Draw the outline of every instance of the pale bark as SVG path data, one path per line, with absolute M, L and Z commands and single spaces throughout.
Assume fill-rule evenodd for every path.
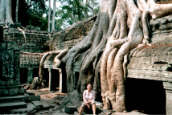
M 19 4 L 19 0 L 16 0 L 16 23 L 18 23 L 18 16 Z
M 116 111 L 126 111 L 125 104 L 125 79 L 127 71 L 126 66 L 127 60 L 127 56 L 131 50 L 135 48 L 139 45 L 143 43 L 143 45 L 149 45 L 150 32 L 148 16 L 150 14 L 151 18 L 156 18 L 169 14 L 167 13 L 172 13 L 172 4 L 158 4 L 151 0 L 145 1 L 147 0 L 100 0 L 100 10 L 96 21 L 92 29 L 86 38 L 82 38 L 84 39 L 69 50 L 63 61 L 66 65 L 68 91 L 74 90 L 73 80 L 75 76 L 73 75 L 74 69 L 73 69 L 76 57 L 81 56 L 82 58 L 78 61 L 82 62 L 80 70 L 79 78 L 77 86 L 81 93 L 85 87 L 84 87 L 87 82 L 94 82 L 95 86 L 97 86 L 96 82 L 97 78 L 100 72 L 100 78 L 101 94 L 105 110 L 111 108 Z
M 124 61 L 124 56 L 129 53 L 129 51 L 136 47 L 137 47 L 138 44 L 142 43 L 144 37 L 144 43 L 148 43 L 149 35 L 149 28 L 147 18 L 149 12 L 153 19 L 164 15 L 170 12 L 172 7 L 171 4 L 166 4 L 160 5 L 162 4 L 157 4 L 154 2 L 150 0 L 149 2 L 143 1 L 139 2 L 139 0 L 138 0 L 138 8 L 136 4 L 135 4 L 133 0 L 122 1 L 122 0 L 117 5 L 117 6 L 121 3 L 120 7 L 121 6 L 127 6 L 121 8 L 123 9 L 119 9 L 120 12 L 124 11 L 124 14 L 127 13 L 128 20 L 119 20 L 122 21 L 120 25 L 116 25 L 118 29 L 118 30 L 114 29 L 113 33 L 117 33 L 113 36 L 115 37 L 110 37 L 107 42 L 105 50 L 101 59 L 101 81 L 103 82 L 107 81 L 108 85 L 101 84 L 102 87 L 106 87 L 109 86 L 109 90 L 105 89 L 107 90 L 104 93 L 104 88 L 102 88 L 102 98 L 106 93 L 106 98 L 109 97 L 110 102 L 112 106 L 112 109 L 118 111 L 125 111 L 125 91 L 124 78 L 126 73 L 125 66 L 126 61 Z M 123 35 L 120 34 L 124 32 L 124 31 L 121 30 L 125 30 L 126 24 L 125 22 L 127 22 L 127 26 L 129 29 L 127 37 L 125 36 L 125 32 Z M 103 99 L 105 108 L 109 102 L 105 102 L 108 100 Z M 113 48 L 117 48 L 119 49 L 117 53 L 112 50 Z M 115 55 L 113 62 L 112 60 L 111 62 L 112 58 L 111 59 L 112 54 Z M 120 36 L 126 37 L 127 38 L 121 39 L 121 38 Z M 116 31 L 120 30 L 120 33 L 116 32 Z M 140 20 L 142 24 L 141 26 L 140 24 Z M 107 67 L 108 63 L 110 65 Z M 118 40 L 113 40 L 113 39 L 117 39 Z M 109 69 L 111 69 L 110 73 Z M 120 28 L 122 27 L 123 29 Z M 120 47 L 118 46 L 121 45 Z
M 7 24 L 7 23 L 12 24 L 13 23 L 12 18 L 12 10 L 11 12 L 12 8 L 11 10 L 12 6 L 12 3 L 11 2 L 13 1 L 9 0 L 0 0 L 0 23 Z
M 41 59 L 40 61 L 39 70 L 39 76 L 41 81 L 43 82 L 43 78 L 44 80 L 43 75 L 43 70 L 42 70 L 44 67 L 43 68 L 44 64 L 44 63 L 48 56 L 54 55 L 55 54 L 56 55 L 54 60 L 53 61 L 55 62 L 55 66 L 58 67 L 60 66 L 61 62 L 61 58 L 64 57 L 65 54 L 67 53 L 68 49 L 66 49 L 62 50 L 52 51 L 48 52 L 44 53 L 44 54 Z
M 49 4 L 48 17 L 48 32 L 51 32 L 51 0 L 49 0 Z
M 56 30 L 55 29 L 55 19 L 56 7 L 56 0 L 53 0 L 53 10 L 52 23 L 52 31 Z

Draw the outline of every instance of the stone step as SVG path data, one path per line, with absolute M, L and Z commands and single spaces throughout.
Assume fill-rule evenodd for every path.
M 18 86 L 0 86 L 0 97 L 3 96 L 10 96 L 19 95 L 23 95 L 25 91 L 24 92 L 24 88 L 20 85 L 16 85 Z
M 43 107 L 42 103 L 39 101 L 32 101 L 32 104 L 38 109 Z
M 10 84 L 4 85 L 0 84 L 0 89 L 5 89 L 18 88 L 23 88 L 25 86 L 21 85 L 8 85 Z M 6 84 L 6 81 L 5 82 Z
M 20 108 L 18 109 L 13 109 L 9 111 L 9 113 L 14 114 L 21 114 L 19 115 L 23 114 L 21 115 L 27 115 L 28 110 L 26 109 L 28 108 Z
M 24 95 L 19 95 L 17 96 L 6 96 L 0 97 L 0 103 L 5 102 L 9 102 L 18 101 L 22 101 L 26 100 L 27 97 Z
M 26 103 L 21 101 L 22 102 L 11 102 L 1 103 L 0 101 L 0 107 L 1 111 L 2 109 L 7 110 L 9 110 L 17 108 L 23 108 L 27 106 L 27 104 Z

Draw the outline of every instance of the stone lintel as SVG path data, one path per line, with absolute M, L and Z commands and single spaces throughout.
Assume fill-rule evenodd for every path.
M 167 91 L 172 93 L 172 82 L 163 82 L 164 89 L 168 90 Z

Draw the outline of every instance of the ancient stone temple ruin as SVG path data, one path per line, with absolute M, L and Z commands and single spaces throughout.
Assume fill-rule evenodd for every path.
M 79 55 L 79 56 L 75 58 L 75 62 L 72 66 L 72 79 L 67 78 L 66 71 L 64 66 L 60 59 L 58 54 L 64 51 L 64 56 L 68 50 L 87 36 L 97 17 L 95 16 L 85 21 L 77 23 L 70 27 L 62 31 L 58 32 L 50 33 L 42 31 L 25 29 L 26 28 L 7 27 L 0 27 L 0 61 L 1 65 L 0 70 L 0 113 L 2 109 L 5 110 L 1 113 L 14 113 L 18 109 L 23 109 L 27 107 L 26 98 L 29 98 L 25 95 L 26 93 L 22 85 L 30 84 L 37 78 L 43 80 L 45 84 L 44 86 L 50 91 L 66 92 L 71 90 L 76 90 L 79 81 L 80 69 L 83 63 L 80 61 L 83 57 Z M 151 37 L 151 45 L 145 45 L 132 50 L 128 56 L 128 61 L 126 64 L 127 70 L 125 79 L 126 107 L 128 111 L 136 110 L 143 113 L 148 114 L 163 114 L 172 115 L 172 54 L 172 14 L 158 19 L 150 19 Z M 93 88 L 98 92 L 97 96 L 101 102 L 100 86 L 100 82 L 95 82 L 98 84 L 93 84 Z M 93 81 L 100 80 L 100 76 Z M 98 85 L 98 89 L 95 88 L 95 85 Z M 59 63 L 56 63 L 56 58 Z
M 4 41 L 9 42 L 11 41 L 16 42 L 16 47 L 17 45 L 20 50 L 20 82 L 21 84 L 26 83 L 31 83 L 33 79 L 33 75 L 35 77 L 38 77 L 38 71 L 40 59 L 42 55 L 43 52 L 48 51 L 48 48 L 45 43 L 49 38 L 47 32 L 44 32 L 32 30 L 24 30 L 16 28 L 6 28 L 8 29 L 4 29 Z
M 150 23 L 152 31 L 152 37 L 151 41 L 152 41 L 150 46 L 146 46 L 138 48 L 137 49 L 132 51 L 128 58 L 130 59 L 127 66 L 128 72 L 127 70 L 126 83 L 126 105 L 128 110 L 139 110 L 145 113 L 150 114 L 164 114 L 171 115 L 172 113 L 171 109 L 172 107 L 172 76 L 171 78 L 172 72 L 171 60 L 172 32 L 171 34 L 172 25 L 171 27 L 172 21 L 172 17 L 171 15 L 159 19 L 151 20 Z M 71 31 L 63 32 L 53 39 L 50 45 L 53 50 L 56 49 L 60 49 L 65 47 L 66 39 L 71 35 Z M 73 78 L 73 84 L 75 84 L 78 79 L 81 62 L 80 62 L 73 64 L 74 71 L 75 72 L 71 74 L 74 74 L 75 78 Z M 76 30 L 76 26 L 72 29 L 75 30 L 72 35 L 77 32 L 80 33 Z M 56 44 L 61 44 L 60 43 L 64 44 L 63 46 L 58 45 Z M 60 35 L 63 39 L 59 39 Z
M 21 84 L 20 81 L 20 65 L 19 55 L 20 51 L 17 45 L 14 41 L 6 41 L 2 38 L 4 38 L 4 33 L 3 35 L 4 29 L 1 25 L 0 30 L 0 56 L 0 61 L 1 65 L 0 70 L 0 109 L 3 110 L 4 114 L 5 113 L 11 112 L 9 110 L 13 111 L 13 109 L 15 110 L 18 108 L 26 108 L 25 97 L 24 93 L 24 89 Z
M 64 39 L 58 39 L 64 41 L 51 42 L 60 36 L 61 36 L 61 33 L 55 33 L 51 34 L 47 32 L 34 30 L 24 29 L 13 27 L 9 27 L 1 26 L 0 31 L 0 46 L 1 56 L 0 61 L 1 65 L 0 70 L 0 109 L 4 109 L 4 112 L 0 111 L 0 113 L 14 113 L 27 112 L 27 103 L 24 101 L 28 100 L 28 95 L 25 95 L 26 92 L 24 90 L 23 85 L 27 84 L 31 84 L 34 78 L 39 78 L 39 69 L 40 63 L 42 56 L 46 55 L 50 51 L 61 50 L 65 48 L 70 48 L 74 45 L 81 40 L 81 36 L 86 35 L 88 31 L 94 22 L 91 17 L 91 19 L 85 21 L 85 23 L 89 23 L 89 27 L 84 27 L 82 23 L 73 27 L 77 28 L 73 30 L 73 28 L 66 30 L 67 34 L 70 31 L 69 38 L 64 37 Z M 56 67 L 53 61 L 56 55 L 50 55 L 44 60 L 43 67 L 43 79 L 46 80 L 46 87 L 49 87 L 49 90 L 52 91 L 66 92 L 66 79 L 65 72 L 60 67 Z M 78 32 L 73 37 L 73 32 Z M 80 68 L 76 68 L 76 72 Z M 53 42 L 57 45 L 52 45 Z
M 156 114 L 162 113 L 162 114 L 166 113 L 168 115 L 172 114 L 171 108 L 172 106 L 172 68 L 171 64 L 172 58 L 171 60 L 172 54 L 171 56 L 172 37 L 172 33 L 171 29 L 172 29 L 171 23 L 172 15 L 161 18 L 162 19 L 151 20 L 150 24 L 153 32 L 152 35 L 152 41 L 151 46 L 144 47 L 132 52 L 131 57 L 131 59 L 128 65 L 127 85 L 126 88 L 127 94 L 126 98 L 129 98 L 126 100 L 136 100 L 133 102 L 129 101 L 128 103 L 128 107 L 132 109 L 132 104 L 130 103 L 133 103 L 139 108 L 143 106 L 144 104 L 145 108 L 145 111 L 148 111 L 147 114 L 150 111 L 155 113 Z

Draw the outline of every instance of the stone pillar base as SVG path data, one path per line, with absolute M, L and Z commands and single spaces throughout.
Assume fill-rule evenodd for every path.
M 165 89 L 166 89 L 166 115 L 172 115 L 172 83 L 168 82 L 164 82 L 163 84 Z

